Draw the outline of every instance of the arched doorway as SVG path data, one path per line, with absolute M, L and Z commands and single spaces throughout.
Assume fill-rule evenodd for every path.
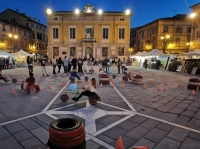
M 88 59 L 88 56 L 93 57 L 93 49 L 91 47 L 87 47 L 85 50 L 85 55 Z

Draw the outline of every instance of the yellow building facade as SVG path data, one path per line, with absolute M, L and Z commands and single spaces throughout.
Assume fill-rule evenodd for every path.
M 82 11 L 77 10 L 75 11 L 58 11 L 54 12 L 53 11 L 51 15 L 47 15 L 48 21 L 48 53 L 50 58 L 54 56 L 57 57 L 71 56 L 74 57 L 110 57 L 112 56 L 125 57 L 129 55 L 129 50 L 128 52 L 129 47 L 130 37 L 130 18 L 132 14 L 130 12 L 125 14 L 125 12 L 108 12 L 96 11 L 92 5 L 86 5 Z
M 131 29 L 131 35 L 130 39 L 131 47 L 133 47 L 135 53 L 139 51 L 147 51 L 147 52 L 153 49 L 158 49 L 163 52 L 171 54 L 180 55 L 185 52 L 189 51 L 189 47 L 191 32 L 191 28 L 192 24 L 190 19 L 185 15 L 175 15 L 177 16 L 166 18 L 161 18 L 140 27 Z
M 195 15 L 193 19 L 192 20 L 193 31 L 192 34 L 191 46 L 191 50 L 195 49 L 199 49 L 200 51 L 200 3 L 196 4 L 190 7 L 193 9 L 193 13 L 195 13 Z

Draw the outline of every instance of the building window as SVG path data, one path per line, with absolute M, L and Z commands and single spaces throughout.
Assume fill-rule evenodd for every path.
M 52 19 L 53 20 L 58 20 L 58 17 L 57 16 L 53 16 Z
M 70 39 L 75 39 L 76 38 L 75 35 L 75 30 L 76 32 L 75 28 L 70 28 Z
M 59 47 L 53 47 L 53 56 L 59 56 Z
M 196 34 L 196 41 L 199 42 L 200 42 L 200 31 L 197 31 Z
M 156 27 L 152 29 L 152 34 L 156 34 L 157 32 L 157 27 Z
M 176 31 L 175 29 L 176 33 L 182 33 L 183 28 L 181 27 L 176 27 Z
M 53 37 L 54 39 L 58 39 L 58 28 L 53 28 Z
M 103 28 L 103 39 L 108 39 L 108 28 Z
M 34 28 L 34 23 L 33 22 L 31 23 L 33 28 Z
M 33 32 L 32 35 L 33 39 L 35 39 L 35 32 Z
M 119 28 L 119 39 L 125 39 L 125 29 L 123 28 Z
M 176 46 L 180 46 L 180 38 L 176 38 L 175 40 L 176 44 Z
M 169 28 L 168 26 L 164 26 L 163 32 L 166 33 L 168 32 Z
M 187 29 L 187 33 L 191 33 L 191 27 L 188 27 Z
M 24 31 L 24 36 L 26 36 L 26 31 Z
M 3 25 L 2 31 L 6 31 L 5 25 Z
M 120 56 L 124 56 L 124 47 L 119 47 L 118 50 L 118 55 Z
M 151 29 L 147 30 L 147 36 L 151 35 L 150 34 L 150 30 Z
M 94 29 L 92 28 L 85 28 L 85 34 L 86 38 L 94 38 Z
M 144 31 L 141 31 L 140 33 L 140 37 L 144 37 Z
M 102 57 L 107 57 L 108 55 L 108 47 L 102 47 Z
M 66 55 L 67 53 L 66 52 L 62 52 L 62 55 Z
M 124 21 L 125 19 L 124 18 L 120 18 L 120 21 Z
M 76 50 L 75 47 L 70 47 L 70 56 L 75 56 L 76 52 L 75 54 Z

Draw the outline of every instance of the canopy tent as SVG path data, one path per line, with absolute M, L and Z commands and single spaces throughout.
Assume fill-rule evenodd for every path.
M 15 53 L 14 52 L 14 56 L 15 60 L 20 61 L 25 61 L 26 60 L 25 57 L 29 56 L 33 56 L 33 55 L 26 52 L 21 49 L 21 50 Z
M 4 57 L 14 56 L 12 54 L 5 52 L 2 50 L 0 50 L 0 56 L 6 56 Z
M 194 49 L 196 50 L 189 52 L 181 54 L 184 56 L 200 56 L 200 50 L 199 49 Z
M 147 52 L 145 51 L 144 50 L 141 54 L 141 56 L 146 56 Z
M 146 54 L 145 56 L 157 56 L 166 57 L 170 57 L 172 55 L 168 54 L 165 54 L 161 52 L 157 49 L 153 49 L 153 50 Z
M 130 58 L 134 58 L 140 56 L 141 56 L 141 52 L 139 52 L 134 55 L 130 56 Z

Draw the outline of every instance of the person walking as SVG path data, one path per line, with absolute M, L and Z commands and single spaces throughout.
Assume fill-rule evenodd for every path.
M 46 60 L 43 56 L 40 61 L 42 70 L 43 77 L 45 73 L 48 77 L 50 75 L 47 73 L 46 66 L 47 61 Z
M 61 57 L 60 56 L 57 62 L 58 68 L 58 73 L 60 73 L 60 70 L 63 62 L 62 61 Z
M 105 60 L 106 73 L 107 73 L 109 69 L 110 63 L 109 59 L 106 57 Z
M 66 55 L 63 60 L 64 72 L 65 73 L 67 73 L 68 67 L 68 59 Z
M 72 62 L 71 57 L 69 57 L 68 62 L 68 71 L 71 72 L 71 60 Z
M 32 72 L 33 74 L 33 62 L 31 58 L 29 57 L 31 56 L 27 56 L 27 60 L 26 61 L 28 65 L 29 75 L 29 77 Z
M 120 74 L 121 65 L 122 63 L 120 58 L 118 58 L 117 64 L 118 70 L 118 74 Z
M 53 58 L 51 61 L 52 61 L 53 69 L 53 74 L 56 74 L 56 63 L 57 65 L 56 60 L 54 55 Z

